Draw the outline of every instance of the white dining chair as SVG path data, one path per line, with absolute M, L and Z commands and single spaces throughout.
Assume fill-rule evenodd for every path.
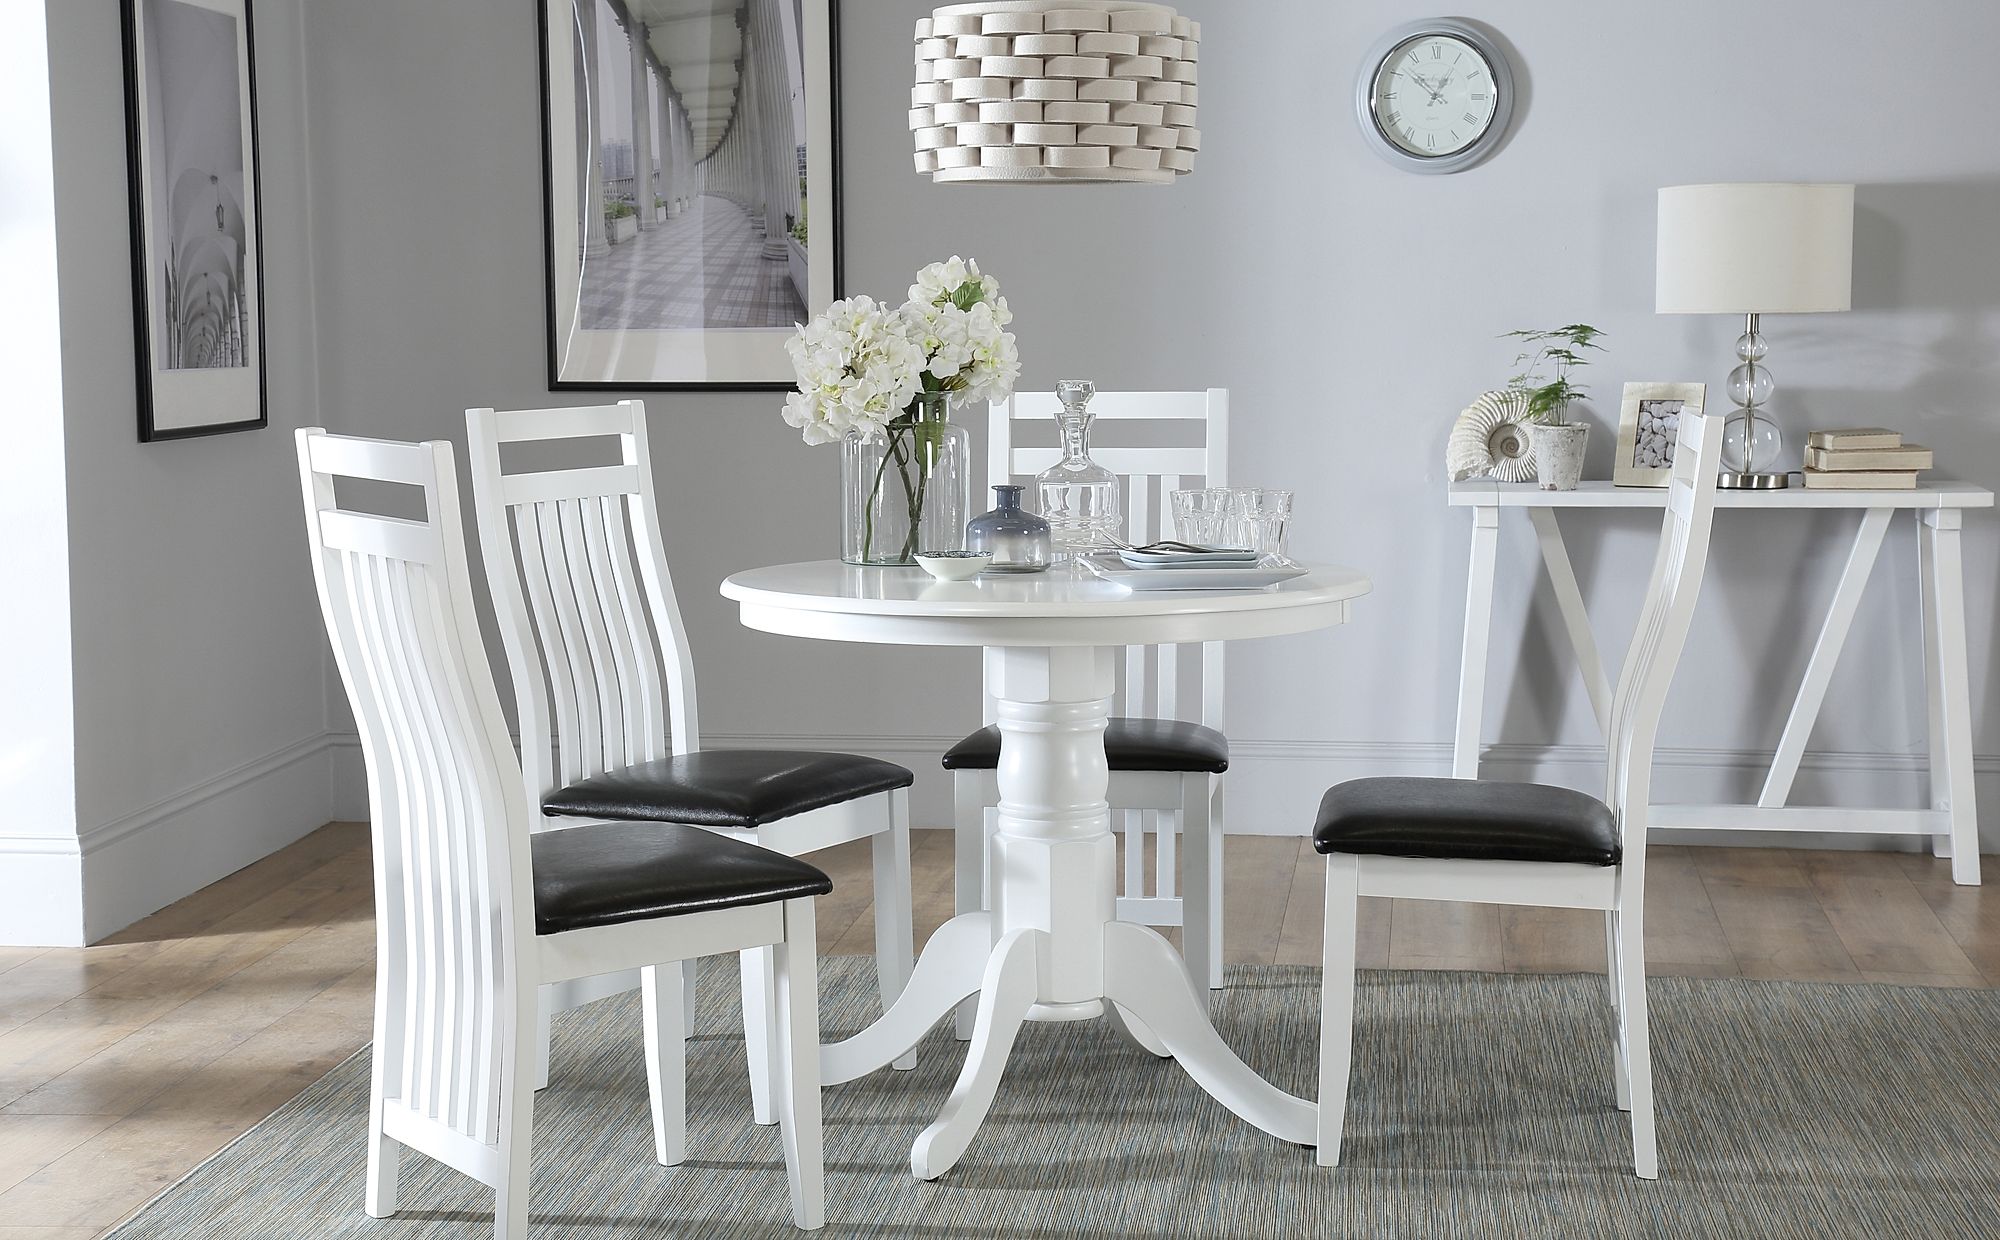
M 1682 417 L 1659 544 L 1641 617 L 1613 698 L 1605 799 L 1554 786 L 1442 778 L 1367 778 L 1335 785 L 1323 798 L 1314 827 L 1314 848 L 1327 856 L 1317 1161 L 1326 1166 L 1338 1165 L 1350 1075 L 1359 897 L 1365 896 L 1606 910 L 1611 1000 L 1617 1027 L 1613 1072 L 1617 1107 L 1630 1112 L 1635 1173 L 1642 1179 L 1658 1178 L 1643 940 L 1646 835 L 1655 734 L 1700 591 L 1711 527 L 1722 433 L 1720 416 Z
M 381 1219 L 397 1212 L 400 1151 L 425 1153 L 496 1190 L 495 1235 L 516 1240 L 527 1234 L 537 991 L 542 984 L 630 969 L 641 971 L 648 1090 L 657 1162 L 675 1166 L 686 1158 L 682 963 L 710 953 L 754 951 L 766 956 L 776 983 L 770 1016 L 778 1070 L 777 1106 L 795 1223 L 808 1230 L 822 1226 L 824 1216 L 814 898 L 832 889 L 826 875 L 805 862 L 694 828 L 605 824 L 537 835 L 474 614 L 451 446 L 346 438 L 308 427 L 297 435 L 305 514 L 322 616 L 360 734 L 369 786 L 378 960 L 368 1127 L 366 1212 Z M 422 518 L 397 517 L 345 506 L 336 495 L 336 478 L 395 484 L 422 492 Z
M 1124 873 L 1117 909 L 1120 919 L 1156 926 L 1183 926 L 1184 957 L 1202 993 L 1223 986 L 1223 949 L 1221 776 L 1229 765 L 1224 723 L 1223 643 L 1202 643 L 1198 658 L 1183 659 L 1180 646 L 1126 648 L 1114 710 L 1103 741 L 1111 772 L 1108 795 L 1114 814 L 1123 813 Z M 1228 392 L 1224 389 L 1184 392 L 1098 392 L 1089 404 L 1095 422 L 1140 423 L 1171 446 L 1092 446 L 1092 459 L 1122 478 L 1125 540 L 1136 545 L 1159 539 L 1169 517 L 1169 495 L 1178 488 L 1226 486 Z M 1000 743 L 993 696 L 985 694 L 984 727 L 948 749 L 942 764 L 954 774 L 955 904 L 960 914 L 989 906 L 988 879 Z M 1021 443 L 1029 424 L 1053 425 L 1061 403 L 1050 393 L 1023 393 L 990 406 L 987 463 L 990 484 L 1027 483 L 1062 457 L 1060 448 Z M 1143 845 L 1150 830 L 1156 854 L 1149 890 Z M 959 1033 L 970 1036 L 969 1004 L 959 1014 Z
M 593 407 L 507 411 L 475 408 L 467 413 L 476 526 L 517 705 L 525 779 L 539 831 L 586 821 L 642 821 L 693 825 L 794 856 L 857 840 L 872 842 L 877 977 L 884 1009 L 900 994 L 912 968 L 908 791 L 914 775 L 896 763 L 850 754 L 791 750 L 707 749 L 700 744 L 693 659 L 665 557 L 642 401 Z M 743 1007 L 756 1123 L 773 1123 L 771 1050 L 763 1034 L 772 985 L 760 955 L 748 952 L 742 960 Z M 546 1031 L 549 1014 L 630 986 L 633 979 L 613 976 L 546 995 L 541 1017 L 541 1082 L 547 1081 Z M 615 463 L 577 467 L 591 440 L 616 442 Z M 914 1067 L 914 1055 L 897 1060 L 896 1068 Z M 523 458 L 502 464 L 502 450 Z M 687 1011 L 693 1012 L 691 970 Z

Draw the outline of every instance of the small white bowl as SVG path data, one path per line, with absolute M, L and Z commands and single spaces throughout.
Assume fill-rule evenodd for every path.
M 961 551 L 945 551 L 929 553 L 919 553 L 915 556 L 919 564 L 934 578 L 944 581 L 962 581 L 971 579 L 987 568 L 992 562 L 992 554 L 985 552 Z

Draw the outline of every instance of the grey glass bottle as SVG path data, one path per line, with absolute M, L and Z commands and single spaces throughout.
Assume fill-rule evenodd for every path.
M 968 550 L 990 552 L 994 558 L 986 571 L 997 572 L 1031 573 L 1046 570 L 1051 560 L 1051 528 L 1046 520 L 1022 508 L 1020 502 L 1023 487 L 1016 485 L 997 485 L 993 487 L 996 508 L 970 521 L 965 532 Z

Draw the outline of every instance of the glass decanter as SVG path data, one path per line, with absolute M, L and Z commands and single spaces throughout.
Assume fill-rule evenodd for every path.
M 1040 512 L 1050 525 L 1055 558 L 1060 561 L 1116 546 L 1121 523 L 1121 495 L 1119 478 L 1090 458 L 1088 438 L 1091 419 L 1087 406 L 1095 391 L 1093 382 L 1085 380 L 1061 380 L 1055 390 L 1061 405 L 1058 421 L 1062 437 L 1063 458 L 1036 478 Z

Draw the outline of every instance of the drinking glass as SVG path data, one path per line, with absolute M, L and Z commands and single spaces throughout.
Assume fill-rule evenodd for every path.
M 1176 535 L 1179 540 L 1197 546 L 1216 547 L 1245 545 L 1237 538 L 1237 524 L 1233 519 L 1232 493 L 1222 488 L 1177 490 L 1171 493 L 1170 500 Z
M 1232 490 L 1230 507 L 1240 545 L 1247 545 L 1263 559 L 1285 563 L 1288 529 L 1294 495 L 1289 489 L 1238 488 Z

